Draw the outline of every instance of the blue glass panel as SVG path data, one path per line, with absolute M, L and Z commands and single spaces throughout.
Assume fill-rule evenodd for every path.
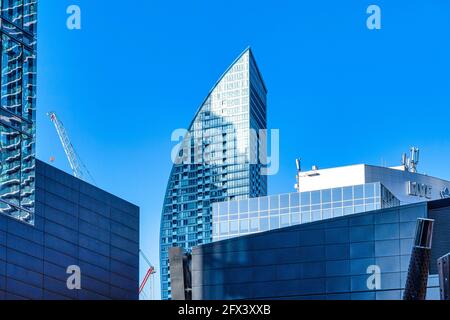
M 287 194 L 282 194 L 284 195 L 280 195 L 280 208 L 285 208 L 289 207 L 289 195 Z
M 261 218 L 260 221 L 260 229 L 261 231 L 265 231 L 269 230 L 269 219 L 267 218 Z
M 343 199 L 344 201 L 348 200 L 352 200 L 353 198 L 353 187 L 344 187 L 343 190 Z
M 321 203 L 320 194 L 321 194 L 320 191 L 314 191 L 312 192 L 311 193 L 311 203 L 314 204 L 319 204 Z
M 321 218 L 321 210 L 313 210 L 315 211 L 311 211 L 311 213 L 312 221 L 316 221 L 321 220 L 322 216 Z
M 271 196 L 270 199 L 270 209 L 278 209 L 279 207 L 279 197 L 277 196 Z
M 354 186 L 354 198 L 356 199 L 360 199 L 364 198 L 364 186 L 362 185 L 357 185 L 359 186 Z
M 301 220 L 300 219 L 300 214 L 296 213 L 292 213 L 294 214 L 291 214 L 291 219 L 292 225 L 299 224 Z
M 259 199 L 257 198 L 251 198 L 253 199 L 249 199 L 249 211 L 254 212 L 254 211 L 258 211 L 259 207 L 258 208 L 258 203 Z
M 244 212 L 248 212 L 249 205 L 249 201 L 247 199 L 245 200 L 240 200 L 239 203 L 239 210 L 241 213 Z
M 342 201 L 342 188 L 334 188 L 336 189 L 332 189 L 332 200 L 333 202 Z
M 230 223 L 229 230 L 230 234 L 237 234 L 239 232 L 239 228 L 238 221 L 230 221 Z
M 259 230 L 259 219 L 257 218 L 251 218 L 250 221 L 250 230 L 251 232 L 255 232 Z M 262 218 L 261 220 L 263 220 Z
M 264 198 L 259 198 L 260 209 L 261 211 L 264 210 L 268 210 L 268 198 L 266 197 L 262 197 Z
M 278 216 L 274 216 L 276 217 L 271 217 L 270 220 L 270 229 L 276 229 L 280 227 L 280 221 Z
M 364 185 L 364 197 L 367 198 L 373 198 L 375 195 L 374 191 L 375 189 L 375 185 L 373 184 L 368 184 Z
M 299 193 L 291 193 L 290 196 L 290 207 L 295 207 L 300 205 L 300 197 Z
M 228 215 L 228 202 L 222 202 L 218 204 L 219 206 L 219 215 Z
M 311 195 L 310 192 L 302 192 L 301 195 L 301 204 L 302 206 L 309 205 L 310 205 L 310 199 Z
M 241 220 L 240 223 L 240 233 L 247 233 L 249 230 L 249 220 L 247 219 L 243 220 Z
M 322 190 L 322 202 L 324 203 L 331 202 L 331 189 L 325 189 L 327 190 Z
M 288 215 L 281 215 L 280 218 L 280 225 L 281 227 L 285 227 L 290 225 L 290 216 Z
M 238 212 L 238 204 L 240 204 L 236 201 L 233 201 L 229 202 L 229 214 L 237 214 Z

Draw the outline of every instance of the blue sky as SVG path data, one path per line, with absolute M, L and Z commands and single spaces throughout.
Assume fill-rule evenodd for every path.
M 281 147 L 280 172 L 269 179 L 269 193 L 293 191 L 296 157 L 302 157 L 305 168 L 314 164 L 323 167 L 360 163 L 399 165 L 401 154 L 414 144 L 422 149 L 420 171 L 450 180 L 450 170 L 447 159 L 450 155 L 450 41 L 450 3 L 446 0 L 348 1 L 187 0 L 181 1 L 145 0 L 135 4 L 103 0 L 66 0 L 62 1 L 40 0 L 39 5 L 37 157 L 47 162 L 54 155 L 56 167 L 71 172 L 53 126 L 45 112 L 56 111 L 64 123 L 76 149 L 101 188 L 139 205 L 141 209 L 141 246 L 158 269 L 159 222 L 162 203 L 171 166 L 170 151 L 174 145 L 170 139 L 172 130 L 188 126 L 208 91 L 227 67 L 247 46 L 251 46 L 268 88 L 268 128 L 280 129 Z M 366 28 L 366 8 L 371 4 L 380 5 L 382 12 L 382 29 L 371 31 Z M 79 5 L 82 13 L 82 29 L 71 31 L 66 28 L 66 8 L 73 3 Z M 159 293 L 159 278 L 155 289 Z

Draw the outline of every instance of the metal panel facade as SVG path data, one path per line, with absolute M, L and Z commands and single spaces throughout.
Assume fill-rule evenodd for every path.
M 0 215 L 0 299 L 138 299 L 139 271 L 139 211 L 138 207 L 56 169 L 37 160 L 35 227 L 4 215 Z M 81 270 L 81 290 L 68 290 L 66 283 L 69 276 L 66 272 L 69 265 L 78 265 Z
M 429 216 L 426 202 L 374 211 L 304 224 L 226 240 L 195 247 L 192 252 L 193 266 L 193 299 L 199 299 L 382 299 L 401 299 L 408 269 L 417 218 Z M 428 299 L 439 299 L 438 277 L 432 273 L 429 280 Z M 367 281 L 373 273 L 369 271 L 371 266 L 380 269 L 380 287 L 370 288 Z M 450 237 L 450 233 L 435 233 L 435 244 L 442 243 L 443 237 Z M 448 212 L 442 219 L 450 220 Z

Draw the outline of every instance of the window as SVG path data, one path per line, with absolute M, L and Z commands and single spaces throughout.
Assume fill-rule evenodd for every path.
M 16 1 L 18 0 L 3 0 L 2 3 L 2 15 L 4 16 L 10 21 L 16 25 L 22 27 L 23 7 L 23 5 L 22 0 Z
M 240 206 L 239 211 L 242 212 L 248 212 L 248 207 L 249 207 L 247 198 L 246 200 L 241 200 L 239 203 L 239 208 Z
M 250 230 L 251 232 L 255 232 L 259 231 L 259 222 L 258 218 L 254 218 L 250 219 Z
M 260 201 L 260 210 L 268 210 L 268 198 L 266 197 L 264 197 L 259 199 Z
M 260 199 L 256 198 L 253 198 L 249 199 L 249 212 L 259 211 L 258 210 L 258 200 Z
M 317 221 L 321 220 L 321 210 L 315 210 L 311 212 L 312 221 Z
M 325 190 L 322 190 L 322 203 L 326 203 L 331 202 L 331 190 L 329 189 Z
M 238 234 L 239 230 L 239 226 L 238 221 L 231 221 L 230 223 L 229 232 L 231 235 L 235 235 Z
M 352 200 L 353 198 L 353 188 L 351 187 L 344 187 L 343 190 L 343 197 L 344 201 L 347 200 Z
M 342 188 L 334 188 L 336 189 L 332 189 L 332 200 L 333 202 L 342 201 Z
M 228 202 L 221 202 L 223 203 L 219 203 L 219 214 L 222 215 L 228 215 Z
M 239 222 L 240 233 L 245 233 L 249 232 L 249 221 L 248 219 L 244 219 Z
M 292 225 L 299 224 L 300 224 L 301 220 L 300 219 L 300 214 L 296 213 L 295 214 L 291 214 L 291 223 Z
M 23 29 L 33 34 L 36 32 L 37 14 L 37 2 L 34 0 L 24 0 L 23 12 Z
M 269 219 L 267 218 L 261 218 L 260 223 L 260 231 L 265 231 L 269 230 Z
M 270 228 L 271 230 L 276 229 L 280 227 L 280 220 L 279 216 L 273 216 L 275 217 L 270 217 Z
M 302 212 L 301 215 L 301 221 L 302 223 L 306 223 L 311 222 L 311 215 L 309 211 L 307 212 Z
M 237 214 L 238 212 L 238 202 L 234 201 L 233 202 L 229 202 L 229 213 L 232 214 Z
M 22 115 L 22 46 L 16 42 L 12 40 L 7 36 L 3 34 L 2 37 L 2 69 L 1 84 L 2 82 L 1 91 L 1 101 L 2 107 L 15 114 Z
M 362 185 L 358 185 L 360 186 L 354 186 L 354 198 L 357 199 L 362 199 L 364 196 L 364 186 Z
M 289 195 L 287 194 L 283 194 L 285 195 L 280 195 L 280 208 L 285 208 L 289 207 Z
M 311 203 L 314 204 L 320 204 L 321 200 L 320 197 L 320 191 L 315 191 L 311 192 Z
M 280 223 L 281 227 L 285 227 L 290 225 L 290 216 L 288 215 L 281 215 L 280 218 Z
M 290 207 L 296 207 L 300 205 L 299 196 L 299 194 L 297 193 L 294 193 L 290 194 Z
M 310 205 L 310 192 L 304 192 L 302 193 L 301 194 L 301 205 L 304 206 L 306 205 Z
M 277 196 L 271 196 L 270 199 L 270 209 L 278 209 L 279 207 L 279 197 Z
M 228 226 L 228 222 L 226 221 L 222 222 L 220 222 L 220 235 L 224 235 L 228 234 L 229 231 Z

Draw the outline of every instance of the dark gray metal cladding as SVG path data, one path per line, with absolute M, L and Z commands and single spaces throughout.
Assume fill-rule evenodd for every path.
M 437 260 L 439 274 L 440 290 L 441 300 L 450 300 L 450 253 L 449 253 L 444 256 L 438 259 L 438 262 Z
M 427 285 L 431 258 L 431 249 L 433 230 L 434 220 L 430 219 L 418 218 L 417 223 L 414 245 L 412 251 L 403 300 L 426 300 Z

